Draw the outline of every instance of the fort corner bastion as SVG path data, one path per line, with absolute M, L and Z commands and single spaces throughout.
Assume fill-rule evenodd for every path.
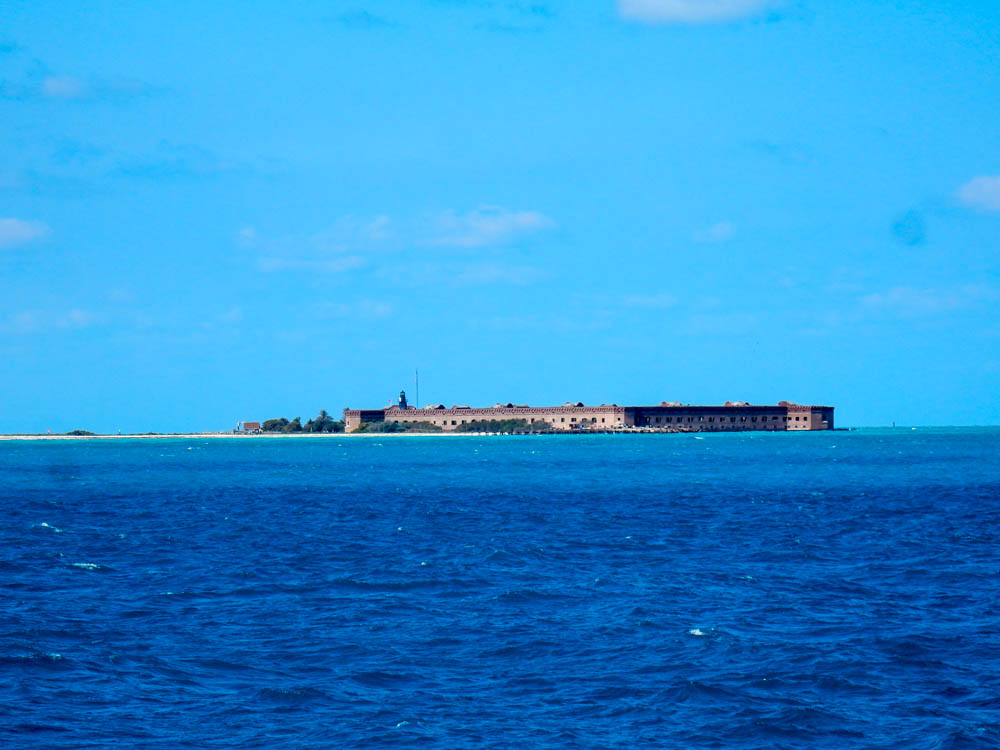
M 345 430 L 350 433 L 365 424 L 378 422 L 427 423 L 446 431 L 458 430 L 468 423 L 508 420 L 524 420 L 536 430 L 569 431 L 605 431 L 654 430 L 670 432 L 801 431 L 829 430 L 834 428 L 834 406 L 802 405 L 782 400 L 775 405 L 754 405 L 744 402 L 730 402 L 717 406 L 686 405 L 675 402 L 666 402 L 653 406 L 620 406 L 616 404 L 585 405 L 581 402 L 568 402 L 560 406 L 535 407 L 510 403 L 499 403 L 487 408 L 475 408 L 467 406 L 435 404 L 418 408 L 407 403 L 405 392 L 401 392 L 397 403 L 378 409 L 344 409 Z

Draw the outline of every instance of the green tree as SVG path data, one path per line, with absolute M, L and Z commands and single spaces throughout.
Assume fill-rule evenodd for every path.
M 441 427 L 428 422 L 407 422 L 385 421 L 377 421 L 379 422 L 364 423 L 357 429 L 353 431 L 356 433 L 388 433 L 411 432 L 441 432 Z

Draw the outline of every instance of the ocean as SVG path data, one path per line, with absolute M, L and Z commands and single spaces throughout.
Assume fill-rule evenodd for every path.
M 7 748 L 376 748 L 995 748 L 1000 746 L 1000 428 L 906 429 L 784 434 L 299 438 L 0 442 L 0 746 Z

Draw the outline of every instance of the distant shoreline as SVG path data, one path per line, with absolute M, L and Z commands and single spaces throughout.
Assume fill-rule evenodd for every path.
M 209 439 L 262 440 L 283 439 L 364 439 L 445 437 L 449 438 L 524 435 L 534 436 L 557 435 L 625 435 L 648 434 L 692 435 L 703 436 L 707 434 L 790 434 L 785 431 L 764 432 L 747 430 L 726 433 L 714 431 L 682 430 L 673 431 L 636 429 L 616 431 L 559 431 L 531 433 L 477 432 L 450 431 L 428 432 L 346 433 L 260 433 L 250 434 L 226 432 L 185 433 L 167 434 L 104 434 L 82 435 L 50 434 L 0 434 L 0 441 L 90 441 L 115 440 Z M 853 431 L 858 428 L 850 427 L 824 431 L 822 432 L 838 432 Z M 905 428 L 896 429 L 918 429 L 914 427 Z
M 408 437 L 455 437 L 502 433 L 425 432 L 373 433 L 268 433 L 250 434 L 208 432 L 202 433 L 156 434 L 87 435 L 37 434 L 0 434 L 0 441 L 25 440 L 57 441 L 66 440 L 129 440 L 182 439 L 320 439 L 343 438 Z
M 515 433 L 487 432 L 460 432 L 443 431 L 437 432 L 354 433 L 260 433 L 256 434 L 222 433 L 133 434 L 110 435 L 14 434 L 0 434 L 0 441 L 67 441 L 122 440 L 193 439 L 234 439 L 238 440 L 273 439 L 397 438 L 420 437 L 466 437 L 502 435 L 511 435 Z M 539 435 L 564 434 L 552 432 L 548 433 L 534 433 Z M 565 434 L 582 434 L 566 431 Z M 592 434 L 611 434 L 596 432 Z

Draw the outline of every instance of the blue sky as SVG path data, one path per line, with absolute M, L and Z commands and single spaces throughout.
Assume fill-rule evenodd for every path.
M 994 2 L 852 2 L 733 0 L 448 1 L 74 4 L 5 1 L 0 23 L 0 432 L 72 429 L 166 431 L 232 427 L 237 421 L 386 404 L 420 369 L 422 402 L 633 403 L 791 400 L 836 405 L 839 424 L 997 424 L 1000 417 L 1000 10 Z

